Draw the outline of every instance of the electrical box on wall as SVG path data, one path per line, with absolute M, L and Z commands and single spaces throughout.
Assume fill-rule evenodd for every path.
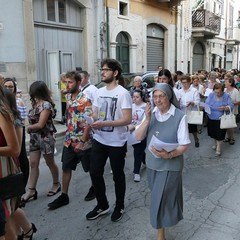
M 3 23 L 0 22 L 0 30 L 3 30 Z

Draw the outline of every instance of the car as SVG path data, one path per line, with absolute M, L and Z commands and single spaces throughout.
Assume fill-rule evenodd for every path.
M 142 76 L 142 81 L 144 85 L 145 83 L 145 87 L 149 90 L 147 91 L 151 91 L 155 84 L 154 78 L 157 76 L 158 76 L 158 71 L 152 71 L 150 72 L 151 71 L 144 73 Z
M 143 74 L 139 73 L 123 73 L 122 75 L 124 79 L 124 86 L 127 90 L 129 85 L 130 86 L 133 81 L 135 77 L 135 76 L 140 75 L 140 76 Z M 100 88 L 106 85 L 104 82 L 98 82 L 98 83 L 94 85 L 98 88 Z

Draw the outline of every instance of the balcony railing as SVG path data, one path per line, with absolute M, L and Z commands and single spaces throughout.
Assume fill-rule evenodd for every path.
M 172 6 L 175 6 L 179 4 L 179 1 L 177 0 L 155 0 L 156 2 L 163 3 L 168 3 Z
M 221 18 L 213 13 L 204 9 L 200 10 L 196 10 L 193 15 L 192 18 L 192 29 L 194 33 L 194 28 L 198 28 L 198 32 L 201 32 L 202 30 L 202 33 L 204 36 L 209 35 L 213 35 L 211 36 L 217 35 L 220 33 L 221 25 Z

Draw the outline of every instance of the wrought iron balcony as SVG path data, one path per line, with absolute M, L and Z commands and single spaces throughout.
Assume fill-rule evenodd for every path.
M 192 18 L 192 36 L 195 37 L 213 38 L 214 37 L 217 35 L 219 35 L 221 27 L 221 18 L 213 13 L 204 9 L 200 9 L 202 10 L 196 10 L 193 15 Z
M 174 6 L 178 5 L 180 1 L 178 0 L 155 0 L 156 2 L 163 3 L 168 3 L 171 5 L 169 6 Z

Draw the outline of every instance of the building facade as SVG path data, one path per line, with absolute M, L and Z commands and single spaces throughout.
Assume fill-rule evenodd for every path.
M 174 70 L 176 54 L 176 9 L 177 1 L 158 1 L 154 0 L 144 1 L 118 0 L 107 0 L 105 3 L 105 23 L 107 27 L 105 35 L 105 55 L 108 55 L 121 61 L 123 65 L 123 69 L 125 73 L 142 73 L 148 71 L 157 71 L 159 66 Z
M 227 70 L 239 68 L 239 45 L 240 41 L 239 28 L 240 27 L 238 22 L 239 18 L 240 2 L 236 0 L 207 0 L 203 1 L 195 1 L 195 9 L 193 9 L 192 18 L 192 25 L 191 50 L 192 54 L 190 60 L 192 63 L 192 72 L 195 72 L 199 69 L 205 69 L 209 71 L 215 68 L 223 68 Z M 197 8 L 196 6 L 200 2 Z
M 103 0 L 12 0 L 6 1 L 0 0 L 1 10 L 6 13 L 0 16 L 0 73 L 5 76 L 16 77 L 20 89 L 26 94 L 32 81 L 41 80 L 46 82 L 54 94 L 54 100 L 57 106 L 61 106 L 58 88 L 59 74 L 80 67 L 90 72 L 92 83 L 100 82 L 100 63 L 103 58 L 108 57 L 116 58 L 122 63 L 124 73 L 143 73 L 147 71 L 157 71 L 158 67 L 167 68 L 173 72 L 177 70 L 192 73 L 200 69 L 205 69 L 209 71 L 216 67 L 229 69 L 234 68 L 239 68 L 239 45 L 240 41 L 239 28 L 239 22 L 240 0 Z

